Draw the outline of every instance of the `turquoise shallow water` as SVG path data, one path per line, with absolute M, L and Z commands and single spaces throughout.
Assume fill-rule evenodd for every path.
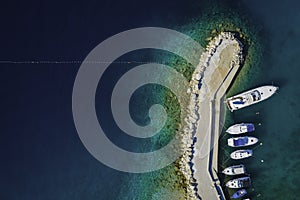
M 227 122 L 224 126 L 245 121 L 263 125 L 257 127 L 256 132 L 252 134 L 260 139 L 261 145 L 254 146 L 254 156 L 242 162 L 246 164 L 253 181 L 253 188 L 248 189 L 249 195 L 252 199 L 296 199 L 299 194 L 299 172 L 297 168 L 300 162 L 298 145 L 299 141 L 297 134 L 300 129 L 299 119 L 300 117 L 298 100 L 299 96 L 299 85 L 298 74 L 300 61 L 297 56 L 298 48 L 300 43 L 299 36 L 300 32 L 297 23 L 300 19 L 299 12 L 290 8 L 294 4 L 274 4 L 270 7 L 268 3 L 264 6 L 256 1 L 252 4 L 245 2 L 235 5 L 230 2 L 224 2 L 211 7 L 213 14 L 205 15 L 204 19 L 211 19 L 220 22 L 224 21 L 221 17 L 233 16 L 231 8 L 239 9 L 244 17 L 250 17 L 249 29 L 248 34 L 252 34 L 251 29 L 259 34 L 250 36 L 251 40 L 259 46 L 247 55 L 250 61 L 247 68 L 241 71 L 231 93 L 239 92 L 265 84 L 274 84 L 280 87 L 278 94 L 263 103 L 232 113 L 227 113 Z M 171 182 L 170 178 L 174 174 L 171 167 L 157 172 L 140 175 L 128 175 L 128 184 L 123 186 L 120 195 L 122 199 L 169 199 L 174 193 L 179 200 L 181 192 L 173 188 L 177 181 Z M 205 46 L 205 37 L 209 36 L 214 23 L 195 18 L 193 22 L 178 29 L 195 36 Z M 220 170 L 225 166 L 240 163 L 227 158 L 232 150 L 225 145 L 228 135 L 222 135 L 220 141 Z M 229 17 L 233 24 L 244 25 L 239 18 Z M 233 192 L 224 188 L 227 195 Z M 228 178 L 221 177 L 226 182 Z M 202 30 L 197 33 L 197 29 Z M 204 9 L 202 6 L 199 10 Z
M 270 62 L 270 56 L 269 45 L 271 45 L 271 38 L 267 30 L 263 29 L 259 31 L 261 27 L 260 20 L 252 24 L 245 20 L 246 13 L 237 14 L 232 11 L 238 8 L 231 9 L 232 4 L 221 3 L 217 4 L 209 4 L 207 9 L 212 10 L 200 18 L 195 18 L 188 24 L 181 27 L 178 24 L 177 28 L 186 33 L 191 35 L 203 45 L 205 45 L 207 37 L 213 36 L 212 30 L 216 28 L 219 30 L 224 26 L 223 30 L 236 31 L 237 27 L 242 29 L 245 34 L 251 41 L 252 48 L 250 53 L 247 45 L 245 46 L 247 65 L 241 72 L 238 77 L 234 89 L 230 92 L 236 92 L 268 83 L 272 83 L 272 81 L 277 80 L 280 86 L 284 81 L 284 77 L 280 76 L 282 72 L 276 74 L 272 72 L 266 77 L 263 75 L 271 68 L 265 68 L 267 62 Z M 128 175 L 128 185 L 124 186 L 120 193 L 121 198 L 152 199 L 169 199 L 170 195 L 178 193 L 178 189 L 174 189 L 175 182 L 173 177 L 174 173 L 172 166 L 163 170 L 157 172 L 140 175 Z M 266 199 L 271 198 L 267 189 L 265 189 L 265 178 L 260 178 L 269 175 L 260 175 L 259 173 L 268 170 L 261 167 L 266 166 L 267 159 L 261 158 L 265 156 L 261 151 L 265 149 L 265 154 L 272 157 L 268 148 L 264 148 L 267 144 L 263 142 L 263 146 L 256 149 L 257 155 L 251 160 L 246 161 L 247 167 L 249 164 L 249 173 L 252 167 L 254 172 L 252 176 L 254 185 L 254 191 L 249 195 L 263 197 Z M 267 120 L 263 116 L 271 112 L 265 112 L 266 108 L 262 104 L 245 110 L 239 111 L 227 117 L 228 121 L 235 122 L 240 122 L 244 120 L 249 120 L 258 123 L 264 123 L 258 130 L 264 131 L 269 123 L 261 122 Z M 230 164 L 230 161 L 226 162 L 229 150 L 223 144 L 221 150 L 225 151 L 220 153 L 220 157 L 224 157 L 221 164 Z M 239 5 L 242 10 L 251 13 L 251 10 L 245 5 Z M 255 113 L 259 110 L 261 114 L 258 117 Z M 226 136 L 221 138 L 221 142 L 226 140 Z M 268 106 L 274 112 L 273 105 Z M 258 31 L 260 35 L 253 34 Z M 165 144 L 166 140 L 160 140 Z M 265 138 L 258 137 L 263 141 Z M 145 98 L 147 93 L 143 93 Z M 263 159 L 264 163 L 259 162 Z M 254 49 L 252 45 L 256 45 Z M 178 199 L 181 198 L 177 194 Z M 272 128 L 267 129 L 272 131 Z M 268 177 L 274 177 L 272 175 Z

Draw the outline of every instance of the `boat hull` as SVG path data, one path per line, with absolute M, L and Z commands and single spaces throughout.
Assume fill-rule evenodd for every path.
M 258 141 L 258 139 L 254 137 L 250 137 L 246 136 L 248 137 L 243 137 L 229 138 L 228 141 L 228 146 L 235 147 L 239 147 L 250 146 L 256 144 Z
M 262 86 L 257 88 L 256 88 L 228 98 L 227 97 L 226 103 L 230 111 L 232 112 L 239 109 L 258 103 L 269 98 L 274 94 L 275 94 L 278 89 L 278 87 L 272 86 Z
M 250 177 L 242 177 L 240 178 L 234 179 L 229 181 L 226 183 L 226 187 L 231 188 L 238 189 L 236 188 L 241 188 L 250 187 L 251 185 L 251 181 Z
M 232 195 L 231 198 L 236 199 L 240 198 L 246 195 L 247 193 L 248 192 L 244 189 L 240 189 L 242 190 L 239 190 Z
M 237 160 L 251 157 L 253 155 L 253 151 L 248 149 L 249 150 L 237 150 L 231 153 L 230 156 L 231 158 Z
M 225 168 L 222 172 L 223 174 L 228 175 L 237 175 L 244 174 L 246 173 L 246 169 L 244 165 L 242 164 L 238 165 L 236 165 Z
M 226 131 L 228 133 L 233 135 L 244 134 L 242 133 L 252 132 L 256 129 L 255 128 L 254 124 L 250 123 L 239 123 L 241 124 L 236 124 L 229 127 Z

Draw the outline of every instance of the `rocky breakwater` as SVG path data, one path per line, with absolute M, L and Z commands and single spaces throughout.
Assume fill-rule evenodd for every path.
M 190 87 L 187 92 L 190 96 L 189 105 L 187 109 L 187 115 L 181 127 L 182 135 L 180 136 L 181 142 L 181 147 L 183 150 L 183 154 L 180 159 L 178 169 L 182 174 L 184 176 L 187 193 L 187 199 L 192 200 L 201 198 L 198 192 L 197 182 L 202 180 L 197 180 L 193 173 L 197 170 L 207 170 L 206 168 L 200 169 L 195 169 L 194 165 L 195 159 L 194 161 L 195 146 L 197 139 L 201 140 L 201 138 L 197 138 L 196 135 L 197 130 L 199 121 L 201 118 L 201 114 L 199 111 L 199 107 L 200 103 L 208 94 L 209 96 L 210 88 L 207 81 L 203 80 L 204 76 L 210 76 L 212 72 L 210 69 L 215 70 L 220 62 L 221 53 L 229 44 L 236 43 L 238 48 L 234 49 L 233 54 L 230 55 L 230 66 L 236 65 L 240 65 L 242 58 L 242 45 L 235 37 L 233 33 L 227 32 L 222 32 L 216 37 L 210 41 L 206 48 L 206 51 L 201 55 L 199 63 L 192 76 L 190 83 Z

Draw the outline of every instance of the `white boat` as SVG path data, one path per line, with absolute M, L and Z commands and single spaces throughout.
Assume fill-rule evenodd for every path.
M 235 147 L 240 147 L 253 145 L 257 143 L 258 141 L 258 139 L 254 137 L 244 136 L 246 137 L 240 137 L 230 138 L 227 140 L 228 144 L 228 146 Z
M 251 105 L 262 101 L 267 99 L 273 95 L 278 89 L 278 87 L 272 86 L 262 86 L 257 88 L 256 88 L 242 93 L 229 98 L 227 98 L 226 102 L 229 109 L 232 113 L 235 110 L 237 110 Z
M 230 156 L 231 158 L 236 160 L 250 157 L 253 155 L 253 151 L 251 150 L 237 150 L 233 152 L 230 154 Z
M 225 168 L 222 172 L 223 173 L 227 175 L 237 175 L 244 174 L 246 173 L 246 169 L 244 165 L 242 164 L 238 165 L 236 165 Z
M 240 178 L 234 179 L 227 182 L 226 185 L 227 187 L 232 188 L 241 188 L 250 187 L 251 185 L 251 181 L 250 177 L 242 177 Z
M 240 134 L 254 131 L 255 129 L 255 128 L 254 124 L 250 123 L 239 123 L 241 124 L 236 124 L 229 127 L 226 131 L 227 133 L 232 134 Z

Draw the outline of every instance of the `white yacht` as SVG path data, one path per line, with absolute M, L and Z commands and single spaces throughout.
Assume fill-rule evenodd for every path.
M 232 188 L 241 188 L 250 187 L 251 185 L 251 181 L 250 177 L 242 177 L 240 178 L 234 179 L 227 182 L 226 185 L 227 187 Z
M 253 132 L 255 129 L 255 128 L 254 124 L 250 123 L 239 123 L 241 124 L 236 124 L 229 127 L 226 131 L 227 133 L 232 134 L 241 134 L 249 132 Z
M 226 168 L 221 172 L 227 175 L 236 175 L 245 174 L 246 172 L 246 167 L 242 164 L 238 165 L 230 166 Z
M 251 150 L 237 150 L 233 152 L 230 154 L 230 156 L 231 158 L 236 160 L 250 157 L 253 155 L 253 151 Z
M 228 146 L 235 147 L 240 147 L 253 145 L 257 143 L 258 141 L 258 139 L 254 137 L 244 136 L 246 137 L 241 137 L 229 138 L 228 141 Z
M 278 89 L 278 87 L 272 86 L 262 86 L 257 88 L 256 88 L 242 93 L 229 98 L 227 98 L 226 102 L 229 109 L 232 113 L 235 110 L 237 110 L 251 105 L 262 101 L 267 99 L 273 95 Z

